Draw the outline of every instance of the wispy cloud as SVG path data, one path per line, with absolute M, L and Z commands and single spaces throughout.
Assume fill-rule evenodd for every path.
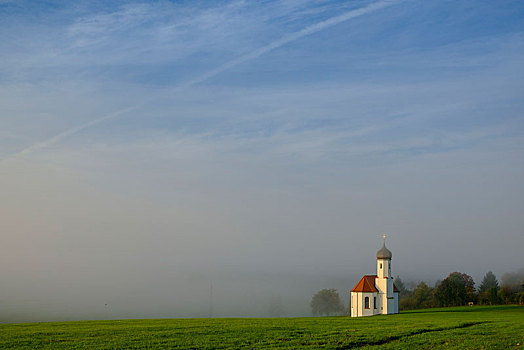
M 342 14 L 317 23 L 309 26 L 297 32 L 285 36 L 271 43 L 239 57 L 228 62 L 183 84 L 180 88 L 181 90 L 206 81 L 219 74 L 240 64 L 257 58 L 269 52 L 301 38 L 315 33 L 353 18 L 367 14 L 399 3 L 399 1 L 389 0 L 373 3 L 370 5 L 354 10 L 349 11 Z M 114 25 L 120 30 L 125 30 L 129 22 L 134 23 L 144 17 L 144 6 L 138 8 L 134 6 L 131 10 L 125 9 L 116 15 L 115 14 L 102 16 L 91 20 L 82 22 L 71 29 L 72 35 L 80 33 L 88 35 L 94 33 L 98 34 L 107 30 L 103 29 Z M 78 132 L 109 120 L 142 106 L 145 103 L 142 103 L 95 119 L 86 123 L 60 133 L 51 138 L 26 148 L 23 150 L 4 159 L 26 155 L 55 143 Z
M 297 32 L 287 35 L 282 38 L 231 61 L 194 79 L 189 81 L 189 85 L 197 84 L 207 80 L 222 72 L 235 66 L 250 60 L 255 59 L 269 52 L 308 35 L 310 35 L 330 27 L 351 19 L 398 3 L 401 1 L 381 1 L 359 9 L 349 11 L 340 15 L 309 26 Z

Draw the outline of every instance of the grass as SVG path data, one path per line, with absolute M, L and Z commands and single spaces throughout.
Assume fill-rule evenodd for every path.
M 348 317 L 296 318 L 174 319 L 60 322 L 0 325 L 0 349 L 30 349 L 49 348 L 56 349 L 187 348 L 194 349 L 283 348 L 376 349 L 431 349 L 435 348 L 458 349 L 517 349 L 524 346 L 524 306 L 504 306 L 482 307 L 469 307 L 420 310 L 393 315 L 353 319 Z

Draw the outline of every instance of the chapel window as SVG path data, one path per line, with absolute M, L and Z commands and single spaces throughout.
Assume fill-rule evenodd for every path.
M 377 309 L 376 297 L 374 297 L 373 302 L 374 309 Z
M 369 306 L 369 297 L 365 297 L 365 308 L 367 309 L 371 308 Z

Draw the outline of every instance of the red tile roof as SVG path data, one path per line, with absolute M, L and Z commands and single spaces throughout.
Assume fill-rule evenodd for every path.
M 375 286 L 375 279 L 379 277 L 376 275 L 366 275 L 362 277 L 362 279 L 355 286 L 351 291 L 352 292 L 378 292 L 378 291 Z M 393 290 L 394 292 L 399 293 L 400 291 L 394 283 L 393 285 Z
M 375 279 L 378 277 L 375 275 L 366 275 L 362 277 L 362 278 L 355 286 L 351 291 L 352 292 L 378 292 L 377 288 L 375 286 Z

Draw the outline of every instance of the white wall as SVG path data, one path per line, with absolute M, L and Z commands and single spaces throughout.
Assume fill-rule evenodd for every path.
M 365 293 L 351 292 L 351 317 L 370 316 L 379 313 L 379 297 L 378 293 Z M 365 309 L 365 297 L 369 297 L 369 308 Z M 373 309 L 373 299 L 375 296 L 377 299 L 377 309 Z
M 394 293 L 394 305 L 392 311 L 392 312 L 396 314 L 399 313 L 399 308 L 398 310 L 399 305 L 398 301 L 399 295 L 399 293 Z
M 385 259 L 377 259 L 377 275 L 380 279 L 381 278 L 385 276 L 387 277 L 391 277 L 391 260 Z

